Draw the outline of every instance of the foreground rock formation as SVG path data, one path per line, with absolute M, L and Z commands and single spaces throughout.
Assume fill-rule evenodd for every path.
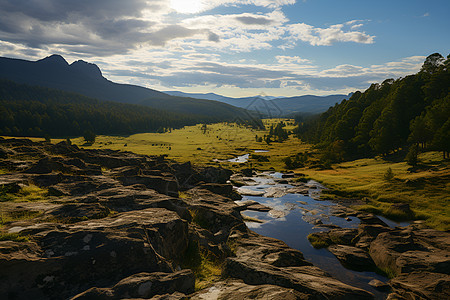
M 188 164 L 178 164 L 159 157 L 152 157 L 107 150 L 83 150 L 63 142 L 55 145 L 15 139 L 0 139 L 0 147 L 2 155 L 0 180 L 2 220 L 0 250 L 0 299 L 112 299 L 135 298 L 178 299 L 189 297 L 200 299 L 222 298 L 227 299 L 245 298 L 247 294 L 258 298 L 275 299 L 313 299 L 340 298 L 371 299 L 370 293 L 341 283 L 305 261 L 301 253 L 286 246 L 283 242 L 260 236 L 248 230 L 240 214 L 242 208 L 233 202 L 240 198 L 226 182 L 232 172 L 214 167 L 197 169 Z M 209 264 L 219 270 L 220 275 L 207 273 L 204 266 Z
M 320 246 L 326 247 L 348 268 L 360 271 L 380 271 L 392 278 L 387 285 L 380 285 L 379 288 L 391 291 L 387 299 L 450 299 L 450 233 L 437 231 L 423 227 L 419 221 L 406 227 L 391 228 L 378 218 L 369 214 L 359 213 L 341 206 L 343 213 L 357 216 L 362 221 L 357 229 L 344 229 L 338 228 L 316 233 L 310 235 L 310 240 L 321 242 Z M 378 283 L 373 283 L 376 288 Z
M 289 247 L 281 241 L 256 234 L 247 228 L 240 213 L 244 209 L 233 201 L 240 198 L 227 183 L 231 171 L 212 167 L 195 168 L 188 163 L 180 164 L 162 158 L 108 150 L 83 150 L 63 142 L 55 145 L 43 142 L 37 143 L 26 140 L 0 139 L 0 195 L 1 199 L 0 278 L 0 299 L 121 299 L 125 298 L 186 299 L 368 299 L 373 297 L 369 292 L 344 284 L 304 260 L 302 253 Z M 353 261 L 357 258 L 358 266 L 366 265 L 367 261 L 377 265 L 384 264 L 400 275 L 391 281 L 395 295 L 439 295 L 438 287 L 448 291 L 448 261 L 440 255 L 449 249 L 440 247 L 448 237 L 435 232 L 407 233 L 394 231 L 372 222 L 365 230 L 332 230 L 336 234 L 324 233 L 333 243 L 347 246 L 335 246 L 333 253 Z M 393 235 L 409 249 L 404 251 L 384 240 L 396 240 L 387 235 Z M 436 283 L 432 286 L 420 286 L 422 277 L 426 275 Z M 425 264 L 424 246 L 433 258 L 433 263 Z M 263 210 L 268 209 L 248 202 L 245 209 Z M 406 273 L 420 265 L 423 272 Z M 378 253 L 389 252 L 389 260 Z M 426 289 L 434 289 L 429 294 L 422 294 Z M 408 263 L 410 257 L 416 257 L 413 264 Z M 415 238 L 428 242 L 416 242 Z M 406 251 L 422 251 L 411 254 Z

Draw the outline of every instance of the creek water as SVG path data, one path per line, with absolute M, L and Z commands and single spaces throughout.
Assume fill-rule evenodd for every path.
M 308 234 L 315 232 L 329 230 L 323 227 L 316 227 L 310 223 L 319 220 L 324 224 L 331 224 L 346 228 L 357 228 L 360 222 L 358 218 L 352 216 L 348 222 L 346 219 L 330 215 L 335 203 L 328 201 L 319 201 L 315 199 L 323 187 L 315 181 L 309 181 L 310 190 L 309 195 L 293 194 L 287 194 L 281 197 L 274 198 L 259 196 L 243 196 L 243 199 L 236 202 L 252 200 L 272 208 L 275 211 L 267 212 L 258 212 L 246 210 L 242 214 L 264 221 L 264 223 L 246 222 L 249 228 L 259 234 L 284 241 L 287 245 L 302 252 L 306 260 L 327 272 L 337 279 L 350 285 L 364 289 L 374 294 L 376 299 L 386 299 L 386 294 L 375 289 L 368 284 L 372 279 L 377 279 L 385 283 L 388 279 L 374 272 L 359 272 L 347 269 L 339 262 L 335 256 L 326 249 L 314 249 L 307 239 Z M 265 175 L 253 177 L 253 184 L 241 188 L 256 191 L 263 191 L 273 187 L 287 188 L 293 186 L 277 183 L 276 178 L 282 178 L 282 173 L 266 173 Z M 390 225 L 398 226 L 390 221 Z

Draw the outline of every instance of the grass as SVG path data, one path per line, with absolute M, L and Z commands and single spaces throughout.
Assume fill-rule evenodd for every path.
M 127 151 L 147 155 L 167 155 L 169 159 L 173 159 L 181 163 L 189 161 L 193 162 L 197 165 L 220 165 L 226 168 L 237 170 L 242 168 L 251 166 L 258 169 L 265 170 L 272 168 L 279 170 L 285 169 L 283 159 L 309 149 L 310 146 L 293 137 L 282 143 L 273 142 L 269 146 L 264 142 L 257 142 L 255 136 L 261 137 L 268 134 L 268 130 L 258 130 L 229 123 L 219 123 L 207 125 L 207 130 L 204 134 L 200 125 L 190 126 L 164 133 L 144 133 L 127 136 L 97 136 L 95 144 L 86 145 L 82 137 L 71 139 L 72 143 L 87 149 L 109 149 Z M 259 153 L 247 163 L 240 164 L 223 161 L 234 157 L 254 152 L 254 150 L 268 150 L 268 153 Z M 282 120 L 292 125 L 285 126 L 289 131 L 294 128 L 292 124 L 293 120 L 285 119 L 276 119 L 274 120 L 263 120 L 266 129 Z M 269 161 L 262 161 L 261 157 L 267 157 Z M 221 160 L 219 162 L 213 160 Z
M 8 241 L 23 242 L 27 242 L 29 241 L 29 237 L 27 236 L 23 236 L 18 233 L 0 233 L 0 241 L 5 241 L 10 240 Z
M 7 190 L 0 190 L 0 202 L 6 202 L 10 201 L 19 202 L 45 201 L 48 200 L 48 190 L 40 188 L 32 184 L 26 186 L 22 186 L 17 193 L 12 193 Z
M 20 191 L 16 194 L 13 195 L 13 200 L 16 202 L 28 202 L 39 201 L 43 201 L 47 200 L 48 191 L 46 189 L 42 189 L 32 184 L 27 186 L 23 186 Z
M 183 261 L 183 268 L 187 268 L 192 270 L 195 276 L 195 290 L 197 291 L 205 288 L 215 282 L 220 281 L 222 274 L 222 266 L 223 262 L 218 259 L 214 257 L 214 255 L 206 250 L 201 248 L 197 242 L 191 240 L 185 253 Z
M 395 220 L 426 219 L 426 224 L 440 230 L 450 230 L 450 162 L 442 159 L 440 153 L 434 152 L 422 153 L 419 158 L 422 163 L 418 169 L 411 171 L 409 166 L 404 162 L 394 162 L 385 160 L 379 157 L 371 159 L 362 159 L 334 165 L 332 169 L 326 170 L 320 170 L 304 168 L 298 171 L 321 182 L 331 190 L 324 192 L 324 198 L 332 199 L 340 197 L 366 199 L 367 204 L 356 208 L 360 210 L 383 215 Z M 414 214 L 409 214 L 392 208 L 391 203 L 408 203 Z M 384 175 L 389 167 L 393 170 L 394 178 L 388 181 L 384 179 Z
M 192 219 L 192 222 L 198 225 L 202 228 L 205 229 L 210 230 L 211 225 L 209 221 L 202 215 L 201 211 L 194 209 L 189 209 Z
M 8 223 L 18 221 L 25 220 L 29 220 L 34 218 L 42 214 L 41 212 L 37 211 L 22 210 L 10 211 L 6 211 L 2 209 L 0 211 L 0 227 Z
M 315 234 L 316 233 L 312 233 L 307 236 L 307 238 L 308 240 L 314 248 L 318 249 L 327 247 L 331 244 L 329 239 L 325 239 L 324 236 Z

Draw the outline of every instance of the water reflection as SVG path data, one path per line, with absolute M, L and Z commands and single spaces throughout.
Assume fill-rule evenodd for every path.
M 386 278 L 373 272 L 360 272 L 349 270 L 342 266 L 335 256 L 326 249 L 314 249 L 307 239 L 309 233 L 328 230 L 327 228 L 313 226 L 311 223 L 319 223 L 336 225 L 345 228 L 356 228 L 360 222 L 358 218 L 352 217 L 349 222 L 343 218 L 332 216 L 331 211 L 335 203 L 328 201 L 318 201 L 308 196 L 297 194 L 288 194 L 278 198 L 267 198 L 259 196 L 244 196 L 241 201 L 253 200 L 270 207 L 276 211 L 283 212 L 282 217 L 276 217 L 282 215 L 267 212 L 243 211 L 244 215 L 264 221 L 264 223 L 246 222 L 247 226 L 259 234 L 279 239 L 283 241 L 289 246 L 302 252 L 306 260 L 329 273 L 334 277 L 343 282 L 364 289 L 373 293 L 377 299 L 386 299 L 386 294 L 379 291 L 367 284 L 373 279 L 377 279 L 386 283 Z M 279 186 L 274 180 L 266 177 L 261 178 L 255 177 L 256 185 L 242 187 L 255 190 L 264 190 L 270 187 Z M 272 178 L 283 178 L 281 173 L 270 174 Z

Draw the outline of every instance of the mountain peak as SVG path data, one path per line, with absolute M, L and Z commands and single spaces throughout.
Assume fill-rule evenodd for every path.
M 67 61 L 60 55 L 56 54 L 54 54 L 52 55 L 47 57 L 43 59 L 36 61 L 39 63 L 47 63 L 64 65 L 68 65 Z
M 90 63 L 87 62 L 82 60 L 79 60 L 74 62 L 70 65 L 71 69 L 73 69 L 83 73 L 89 76 L 96 77 L 102 77 L 102 73 L 100 69 L 96 64 Z

